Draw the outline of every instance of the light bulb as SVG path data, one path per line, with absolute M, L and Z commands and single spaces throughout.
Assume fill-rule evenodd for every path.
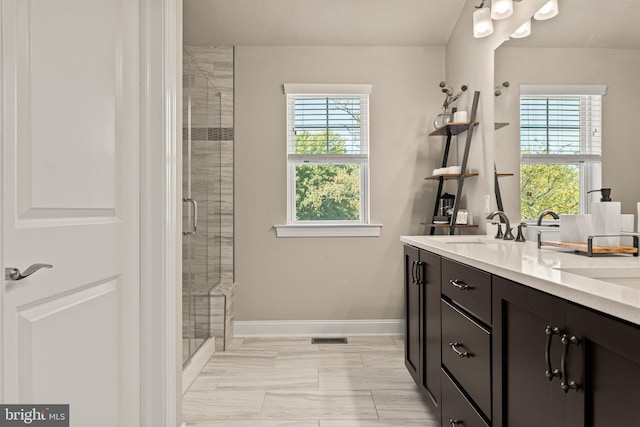
M 523 38 L 529 36 L 531 33 L 531 20 L 529 19 L 523 24 L 514 31 L 514 33 L 510 36 L 513 38 Z
M 493 25 L 491 19 L 491 10 L 487 7 L 483 7 L 475 10 L 473 14 L 473 22 L 474 38 L 480 38 L 485 37 L 493 33 Z
M 495 20 L 505 19 L 513 14 L 513 4 L 512 0 L 492 0 L 491 14 L 491 18 Z
M 554 17 L 558 14 L 558 0 L 549 0 L 539 11 L 534 14 L 534 19 L 539 20 L 545 20 L 550 19 Z

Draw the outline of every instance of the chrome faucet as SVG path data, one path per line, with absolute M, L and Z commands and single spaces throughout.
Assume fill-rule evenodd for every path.
M 538 218 L 537 222 L 537 226 L 541 226 L 542 225 L 542 221 L 545 216 L 550 215 L 555 219 L 559 219 L 559 216 L 554 211 L 550 210 L 544 210 L 540 215 Z M 557 224 L 553 224 L 549 226 L 552 227 L 558 227 L 558 225 Z
M 494 211 L 485 218 L 489 220 L 495 218 L 493 217 L 498 216 L 504 221 L 506 229 L 504 235 L 503 240 L 515 240 L 515 238 L 512 233 L 509 220 L 506 214 L 502 211 Z

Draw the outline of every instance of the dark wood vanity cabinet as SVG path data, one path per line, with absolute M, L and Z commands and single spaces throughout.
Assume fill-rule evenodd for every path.
M 441 418 L 441 427 L 593 427 L 640 426 L 640 327 L 532 288 L 410 246 L 405 246 L 404 259 L 406 324 L 405 363 L 416 383 L 435 405 Z
M 640 327 L 510 281 L 494 276 L 493 283 L 493 426 L 536 427 L 542 426 L 591 427 L 630 426 L 640 425 L 640 407 L 636 395 L 640 387 Z
M 441 275 L 440 256 L 409 246 L 405 246 L 404 253 L 405 319 L 405 365 L 420 389 L 432 402 L 436 409 L 440 405 L 441 383 L 440 371 L 441 361 L 440 279 Z

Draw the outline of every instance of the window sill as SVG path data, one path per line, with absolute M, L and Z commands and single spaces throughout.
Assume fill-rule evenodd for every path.
M 276 237 L 280 238 L 299 237 L 379 237 L 381 233 L 382 224 L 283 224 L 281 225 L 274 225 L 276 232 Z

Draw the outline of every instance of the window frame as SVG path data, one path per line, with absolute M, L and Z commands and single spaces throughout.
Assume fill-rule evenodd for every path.
M 287 224 L 275 225 L 277 237 L 344 237 L 348 236 L 371 237 L 379 236 L 382 225 L 370 223 L 370 203 L 369 130 L 369 98 L 372 88 L 372 84 L 297 84 L 284 84 L 284 91 L 287 105 L 286 120 L 287 148 L 286 152 L 287 174 Z M 361 116 L 360 133 L 364 152 L 357 154 L 295 154 L 289 152 L 295 137 L 289 109 L 296 98 L 309 97 L 317 97 L 321 98 L 347 96 L 366 97 L 366 104 Z M 360 220 L 296 220 L 296 166 L 307 165 L 356 164 L 360 165 Z
M 581 154 L 524 154 L 520 153 L 520 171 L 523 164 L 541 164 L 574 165 L 579 166 L 580 206 L 580 213 L 588 212 L 589 200 L 588 190 L 600 188 L 601 184 L 601 165 L 602 161 L 601 148 L 602 141 L 600 141 L 600 154 L 590 154 L 590 137 L 584 138 L 580 137 Z M 606 96 L 607 85 L 520 85 L 520 91 L 519 104 L 522 105 L 522 98 L 531 97 L 540 97 L 555 98 L 583 96 Z M 602 136 L 602 99 L 600 99 L 600 125 L 598 130 Z M 580 113 L 581 117 L 585 114 L 582 100 L 580 106 Z M 524 219 L 525 222 L 532 222 L 537 219 Z M 522 110 L 519 114 L 522 123 Z M 522 190 L 520 196 L 522 207 Z

